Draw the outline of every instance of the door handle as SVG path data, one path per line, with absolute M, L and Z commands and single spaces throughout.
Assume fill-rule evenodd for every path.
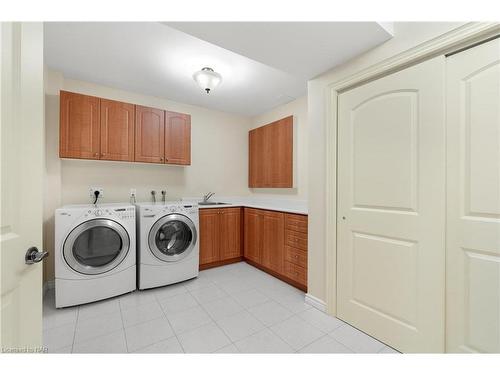
M 25 255 L 25 263 L 28 264 L 32 264 L 37 263 L 41 261 L 49 255 L 49 253 L 47 252 L 40 252 L 37 247 L 30 247 L 27 251 Z

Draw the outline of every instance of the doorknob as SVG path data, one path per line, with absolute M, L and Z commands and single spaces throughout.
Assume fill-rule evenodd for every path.
M 47 252 L 40 252 L 37 247 L 30 247 L 27 251 L 25 257 L 25 263 L 28 264 L 32 264 L 37 263 L 41 261 L 49 255 L 49 253 Z

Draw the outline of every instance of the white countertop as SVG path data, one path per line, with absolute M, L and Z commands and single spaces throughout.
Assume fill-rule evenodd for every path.
M 210 199 L 210 201 L 228 203 L 223 205 L 199 205 L 199 209 L 208 208 L 245 207 L 294 213 L 308 215 L 307 201 L 301 200 L 274 198 L 237 197 L 227 197 L 223 196 L 219 197 L 215 196 Z M 188 202 L 197 203 L 203 200 L 201 198 L 191 197 L 182 198 L 182 202 Z

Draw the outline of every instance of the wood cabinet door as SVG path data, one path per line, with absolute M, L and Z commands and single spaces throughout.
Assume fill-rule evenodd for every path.
M 288 117 L 264 126 L 254 129 L 249 132 L 249 188 L 289 188 L 293 187 L 293 116 Z
M 109 100 L 104 99 L 100 99 L 101 128 L 100 151 L 100 160 L 134 161 L 134 156 L 135 118 L 134 113 L 136 107 L 132 104 Z
M 280 212 L 267 211 L 263 211 L 262 218 L 262 265 L 278 273 L 283 273 L 284 247 L 284 213 Z
M 241 257 L 242 255 L 241 226 L 242 222 L 241 215 L 241 208 L 225 208 L 220 210 L 220 260 L 223 260 Z
M 99 98 L 64 91 L 60 91 L 60 145 L 59 156 L 63 158 L 73 158 L 98 159 L 100 150 L 100 133 Z
M 220 232 L 219 218 L 220 216 L 219 209 L 203 209 L 199 211 L 200 253 L 200 259 L 199 264 L 202 265 L 215 262 L 219 260 L 220 247 L 219 230 Z
M 154 163 L 164 163 L 164 157 L 165 151 L 164 147 L 165 137 L 165 111 L 163 110 L 140 106 L 135 106 L 136 115 L 135 130 L 135 161 Z
M 258 210 L 244 208 L 244 254 L 245 258 L 260 264 L 261 262 L 261 248 L 262 238 L 261 234 L 262 220 L 262 216 Z
M 191 115 L 167 111 L 166 114 L 165 137 L 165 163 L 171 164 L 190 165 L 191 163 Z

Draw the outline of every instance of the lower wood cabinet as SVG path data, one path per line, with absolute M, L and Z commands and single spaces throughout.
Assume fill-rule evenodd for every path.
M 244 208 L 244 257 L 248 262 L 301 289 L 306 290 L 307 286 L 307 216 L 259 209 Z
M 200 269 L 204 269 L 229 263 L 242 260 L 242 210 L 240 207 L 230 208 L 214 208 L 200 209 L 199 213 L 200 247 Z
M 305 291 L 307 290 L 307 215 L 293 214 L 276 211 L 236 207 L 238 208 L 204 208 L 199 210 L 200 269 L 204 269 L 244 260 L 268 273 Z

